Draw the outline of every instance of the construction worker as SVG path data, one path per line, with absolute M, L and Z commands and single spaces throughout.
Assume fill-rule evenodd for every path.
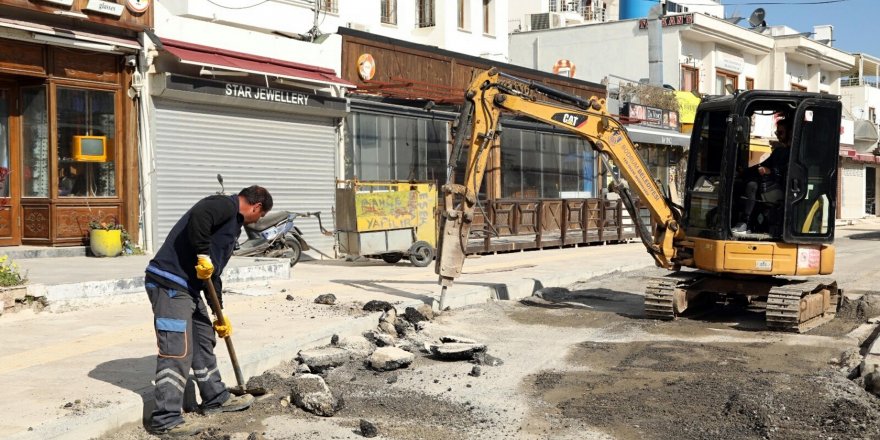
M 202 199 L 183 215 L 171 230 L 159 250 L 146 268 L 145 287 L 152 305 L 158 350 L 154 395 L 155 405 L 148 430 L 154 434 L 193 435 L 205 429 L 196 422 L 185 423 L 182 414 L 184 391 L 189 373 L 192 368 L 200 392 L 202 413 L 237 411 L 248 408 L 254 400 L 252 395 L 232 396 L 221 379 L 213 350 L 216 343 L 214 331 L 222 338 L 232 334 L 231 324 L 221 325 L 221 320 L 211 321 L 211 316 L 200 293 L 206 282 L 213 282 L 219 296 L 222 291 L 221 274 L 233 252 L 243 225 L 257 221 L 272 209 L 272 197 L 266 189 L 256 185 L 242 189 L 238 195 L 214 195 Z M 215 309 L 215 316 L 223 312 Z

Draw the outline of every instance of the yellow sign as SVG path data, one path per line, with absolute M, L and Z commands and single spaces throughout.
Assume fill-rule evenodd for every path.
M 426 241 L 433 245 L 435 233 L 435 223 L 434 212 L 437 202 L 435 186 L 431 184 L 390 183 L 381 186 L 389 187 L 389 191 L 361 192 L 356 193 L 355 202 L 355 207 L 357 222 L 357 230 L 361 232 L 411 228 L 415 229 L 417 239 Z M 367 189 L 371 185 L 359 182 L 360 190 Z
M 694 123 L 696 112 L 701 99 L 688 91 L 676 91 L 675 94 L 679 104 L 679 120 L 681 123 L 692 124 Z

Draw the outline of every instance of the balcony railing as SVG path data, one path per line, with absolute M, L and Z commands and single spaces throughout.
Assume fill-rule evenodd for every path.
M 859 86 L 864 85 L 877 88 L 880 88 L 880 81 L 875 78 L 844 78 L 840 79 L 842 87 L 853 86 Z

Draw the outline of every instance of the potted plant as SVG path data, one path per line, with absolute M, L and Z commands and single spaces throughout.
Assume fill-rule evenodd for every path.
M 93 255 L 101 257 L 114 257 L 121 254 L 126 255 L 139 255 L 144 253 L 137 244 L 133 243 L 130 235 L 121 224 L 115 221 L 93 221 L 89 221 L 89 243 L 90 249 Z
M 17 301 L 24 300 L 27 296 L 27 288 L 25 284 L 27 280 L 26 276 L 22 275 L 17 265 L 9 259 L 7 255 L 2 255 L 0 258 L 0 315 L 7 308 L 11 308 L 15 306 Z
M 105 222 L 91 221 L 89 224 L 89 243 L 90 249 L 93 255 L 99 257 L 115 257 L 121 254 L 123 250 L 123 238 L 122 236 L 124 229 L 121 224 L 114 222 Z

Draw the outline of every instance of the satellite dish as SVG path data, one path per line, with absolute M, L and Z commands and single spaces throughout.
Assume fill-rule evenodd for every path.
M 764 8 L 756 8 L 752 13 L 749 19 L 749 23 L 752 28 L 762 27 L 766 27 L 765 16 L 766 14 Z

